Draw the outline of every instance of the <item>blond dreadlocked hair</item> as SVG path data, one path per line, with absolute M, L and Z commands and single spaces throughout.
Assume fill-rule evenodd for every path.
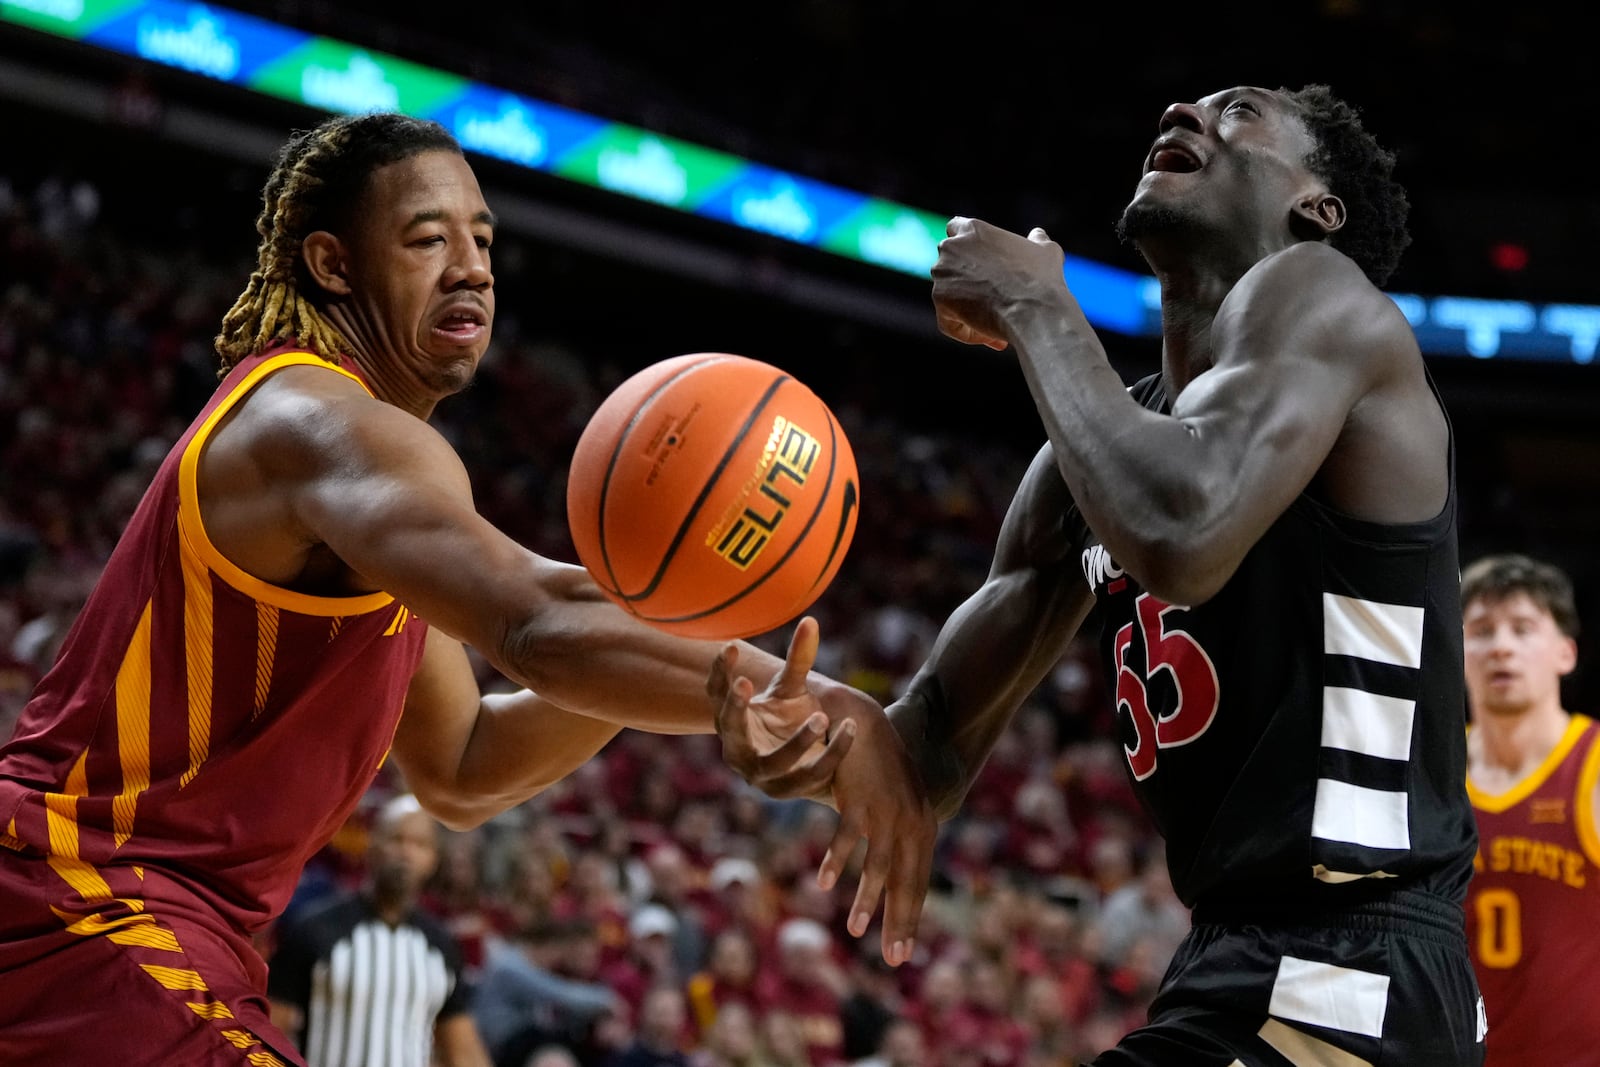
M 373 170 L 428 151 L 462 151 L 453 137 L 440 124 L 391 112 L 334 117 L 311 129 L 295 131 L 281 149 L 262 192 L 262 209 L 255 224 L 260 239 L 256 268 L 243 292 L 225 316 L 214 344 L 221 361 L 220 377 L 245 358 L 289 339 L 336 365 L 348 343 L 315 302 L 320 290 L 306 272 L 300 249 L 307 235 L 320 230 L 338 231 L 350 224 Z

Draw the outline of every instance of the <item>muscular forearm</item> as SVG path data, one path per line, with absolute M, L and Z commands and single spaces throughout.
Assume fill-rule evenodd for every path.
M 1175 546 L 1197 546 L 1207 521 L 1205 511 L 1219 499 L 1205 483 L 1203 464 L 1197 462 L 1197 441 L 1182 421 L 1146 410 L 1132 399 L 1079 308 L 1067 296 L 1062 301 L 1018 303 L 1002 319 L 1050 439 L 1058 467 L 1086 521 L 1122 567 L 1136 575 L 1147 588 L 1166 586 Z
M 904 697 L 888 710 L 889 717 L 918 765 L 932 805 L 942 820 L 954 814 L 995 744 L 1016 711 L 1060 657 L 1087 612 L 1090 601 L 1072 588 L 1030 572 L 991 579 L 953 614 L 944 627 L 929 658 Z
M 661 733 L 713 733 L 715 707 L 705 690 L 711 663 L 725 643 L 685 639 L 662 632 L 635 620 L 606 599 L 581 568 L 562 567 L 548 578 L 549 602 L 508 635 L 499 650 L 486 651 L 495 665 L 509 676 L 565 708 L 609 723 Z M 737 671 L 762 688 L 782 668 L 782 659 L 741 642 Z
M 463 799 L 469 798 L 498 810 L 518 804 L 558 781 L 594 757 L 623 727 L 564 709 L 524 689 L 515 693 L 484 696 L 468 742 L 459 762 L 454 792 Z

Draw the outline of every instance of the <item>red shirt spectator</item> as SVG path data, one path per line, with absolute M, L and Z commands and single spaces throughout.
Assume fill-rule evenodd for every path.
M 757 1002 L 763 1010 L 783 1011 L 792 1017 L 802 1036 L 812 1064 L 816 1067 L 829 1067 L 843 1063 L 843 1031 L 839 1008 L 848 982 L 834 959 L 833 939 L 825 927 L 811 919 L 797 918 L 784 922 L 778 930 L 776 962 L 757 977 Z

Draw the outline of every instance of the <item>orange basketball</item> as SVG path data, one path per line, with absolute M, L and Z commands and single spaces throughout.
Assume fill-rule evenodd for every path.
M 571 464 L 567 495 L 569 526 L 580 560 L 609 597 L 644 622 L 679 635 L 717 640 L 751 636 L 779 628 L 809 607 L 832 581 L 851 543 L 857 519 L 858 475 L 852 449 L 828 407 L 806 386 L 777 367 L 736 355 L 706 352 L 663 360 L 627 379 L 600 405 L 581 435 Z

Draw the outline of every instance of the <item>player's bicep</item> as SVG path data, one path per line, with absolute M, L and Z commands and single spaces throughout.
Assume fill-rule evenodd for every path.
M 371 402 L 348 404 L 330 414 L 341 421 L 334 431 L 321 436 L 321 447 L 334 449 L 332 455 L 307 465 L 310 473 L 296 482 L 290 501 L 300 525 L 371 585 L 396 597 L 429 623 L 492 654 L 504 638 L 545 595 L 547 574 L 560 565 L 541 559 L 506 536 L 476 512 L 466 470 L 448 443 L 426 424 L 390 406 Z
M 1292 250 L 1257 265 L 1225 300 L 1211 329 L 1213 367 L 1191 381 L 1173 404 L 1173 415 L 1187 429 L 1197 477 L 1192 489 L 1207 502 L 1200 528 L 1194 531 L 1198 544 L 1249 546 L 1315 478 L 1339 440 L 1355 407 L 1374 389 L 1392 361 L 1394 318 L 1383 314 L 1382 297 L 1339 253 L 1319 247 Z

